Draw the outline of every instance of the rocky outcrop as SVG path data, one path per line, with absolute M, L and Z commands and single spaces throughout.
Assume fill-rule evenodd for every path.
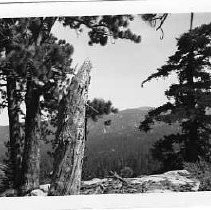
M 123 179 L 118 177 L 101 179 L 94 179 L 89 181 L 85 181 L 82 183 L 81 194 L 97 194 L 120 193 L 149 193 L 162 192 L 160 193 L 169 192 L 183 192 L 198 191 L 200 183 L 197 179 L 193 178 L 188 171 L 184 170 L 179 170 L 177 171 L 173 171 L 167 172 L 163 174 L 144 176 L 136 178 L 127 178 Z
M 96 178 L 88 181 L 83 181 L 81 187 L 81 194 L 102 194 L 125 193 L 156 193 L 161 192 L 159 193 L 172 192 L 191 192 L 198 191 L 200 184 L 199 180 L 195 179 L 188 171 L 184 170 L 178 170 L 176 171 L 171 171 L 161 174 L 145 176 L 134 178 L 121 178 L 116 174 L 109 178 L 100 179 Z M 39 189 L 36 189 L 30 192 L 27 196 L 47 196 L 50 188 L 50 183 L 45 185 L 41 185 Z M 8 196 L 9 193 L 11 197 L 11 192 L 7 192 L 4 196 Z

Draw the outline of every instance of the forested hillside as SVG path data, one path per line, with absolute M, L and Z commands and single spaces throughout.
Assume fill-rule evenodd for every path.
M 128 109 L 121 111 L 117 114 L 111 114 L 100 119 L 96 123 L 90 120 L 88 124 L 88 136 L 87 145 L 85 153 L 83 176 L 83 179 L 87 180 L 96 177 L 102 177 L 107 176 L 109 171 L 115 171 L 121 174 L 121 170 L 125 167 L 130 167 L 134 172 L 133 176 L 138 176 L 144 174 L 149 174 L 154 173 L 159 170 L 159 164 L 151 158 L 150 149 L 155 141 L 159 140 L 162 136 L 173 132 L 177 132 L 179 126 L 175 125 L 156 124 L 152 130 L 148 133 L 140 132 L 138 128 L 140 122 L 144 117 L 150 108 L 148 106 L 136 109 Z M 43 141 L 42 146 L 42 159 L 41 163 L 42 173 L 41 172 L 42 182 L 45 182 L 46 176 L 47 178 L 52 168 L 52 160 L 47 153 L 50 149 L 50 145 L 46 145 Z M 0 145 L 1 157 L 5 152 L 4 143 L 2 143 L 8 139 L 8 127 L 4 126 L 0 126 Z M 107 126 L 103 123 L 108 120 L 111 120 L 111 125 Z
M 163 136 L 172 132 L 177 132 L 178 126 L 174 124 L 170 126 L 163 123 L 161 124 L 156 124 L 152 130 L 148 133 L 140 132 L 138 128 L 141 119 L 143 119 L 149 108 L 145 107 L 144 108 L 134 109 L 129 109 L 121 111 L 115 115 L 106 116 L 102 119 L 101 119 L 96 123 L 91 121 L 89 127 L 90 131 L 88 135 L 87 149 L 86 154 L 84 174 L 86 179 L 96 177 L 102 177 L 107 175 L 108 171 L 116 171 L 121 174 L 121 169 L 128 166 L 132 169 L 134 173 L 133 175 L 136 176 L 144 174 L 150 174 L 155 172 L 159 170 L 159 165 L 156 161 L 152 159 L 150 152 L 150 148 L 152 148 L 153 143 L 160 139 Z M 104 126 L 104 121 L 109 119 L 111 120 L 111 126 Z

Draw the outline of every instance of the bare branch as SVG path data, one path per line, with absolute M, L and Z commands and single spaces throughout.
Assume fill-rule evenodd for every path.
M 168 15 L 166 12 L 165 14 L 164 14 L 159 18 L 161 22 L 160 23 L 158 27 L 157 26 L 156 30 L 160 30 L 162 34 L 160 38 L 162 40 L 164 36 L 164 32 L 162 28 L 163 25 Z

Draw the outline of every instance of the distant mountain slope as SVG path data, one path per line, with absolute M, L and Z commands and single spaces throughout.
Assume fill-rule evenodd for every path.
M 149 111 L 150 107 L 142 107 L 137 109 L 129 109 L 121 111 L 117 114 L 110 115 L 98 120 L 98 122 L 89 122 L 88 130 L 89 130 L 86 155 L 87 155 L 87 160 L 85 163 L 85 167 L 86 177 L 96 177 L 103 176 L 107 171 L 112 170 L 120 170 L 125 166 L 130 166 L 134 171 L 136 175 L 145 174 L 149 174 L 155 171 L 159 168 L 159 164 L 152 159 L 149 151 L 153 144 L 155 142 L 165 135 L 179 131 L 178 125 L 172 125 L 170 126 L 163 123 L 156 124 L 151 131 L 147 132 L 149 133 L 140 132 L 138 128 L 140 123 L 144 118 L 148 111 Z M 104 121 L 109 119 L 111 120 L 111 126 L 104 126 Z M 102 172 L 102 167 L 106 171 Z
M 137 175 L 144 174 L 150 174 L 160 166 L 151 158 L 149 151 L 153 143 L 159 139 L 163 136 L 163 135 L 178 131 L 178 126 L 172 125 L 171 127 L 164 124 L 156 124 L 153 129 L 148 133 L 140 132 L 138 128 L 140 121 L 144 119 L 145 114 L 149 111 L 150 107 L 143 107 L 135 109 L 128 109 L 121 111 L 117 114 L 112 114 L 99 119 L 97 122 L 89 121 L 88 126 L 88 139 L 86 145 L 87 145 L 85 153 L 84 168 L 84 178 L 89 179 L 95 177 L 101 177 L 107 174 L 108 171 L 115 170 L 118 172 L 125 166 L 131 167 Z M 47 174 L 51 169 L 52 161 L 46 153 L 49 146 L 42 144 L 42 166 Z M 8 126 L 0 126 L 0 157 L 4 155 L 5 152 L 4 143 L 8 138 Z M 105 120 L 111 120 L 111 125 L 107 126 L 103 125 Z

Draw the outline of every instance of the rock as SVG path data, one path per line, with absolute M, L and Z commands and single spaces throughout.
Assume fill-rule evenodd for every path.
M 38 189 L 33 190 L 28 194 L 25 196 L 47 196 L 48 194 L 48 192 L 50 188 L 50 184 L 43 184 L 45 185 L 40 185 L 40 188 Z
M 175 192 L 198 191 L 200 183 L 198 179 L 192 178 L 189 172 L 185 170 L 178 170 L 176 171 L 170 171 L 163 174 L 145 176 L 136 178 L 125 178 L 124 181 L 116 178 L 96 179 L 82 182 L 81 193 L 83 194 L 87 194 L 120 193 L 153 193 L 162 192 L 160 193 L 169 192 Z
M 95 179 L 89 180 L 89 181 L 85 181 L 84 183 L 86 183 L 86 185 L 94 185 L 94 184 L 99 184 L 104 182 L 107 181 L 107 179 L 99 179 L 99 178 L 94 178 Z M 82 183 L 83 183 L 83 182 Z
M 50 184 L 46 184 L 44 185 L 40 185 L 40 188 L 43 192 L 48 193 L 48 192 L 50 188 Z
M 47 196 L 48 193 L 47 193 L 40 189 L 36 189 L 32 191 L 26 196 Z

